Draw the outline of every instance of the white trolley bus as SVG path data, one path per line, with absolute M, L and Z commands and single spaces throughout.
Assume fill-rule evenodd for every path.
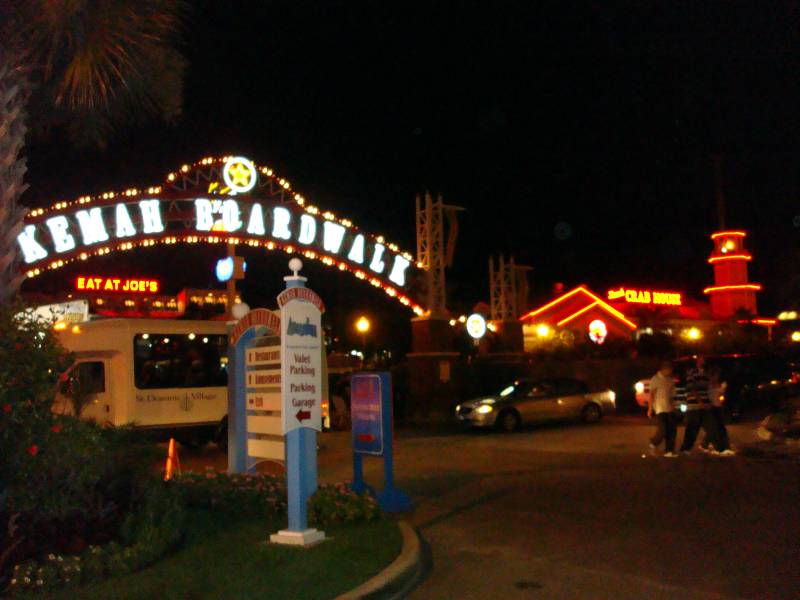
M 67 327 L 58 333 L 63 346 L 75 354 L 76 362 L 71 372 L 86 400 L 80 416 L 102 424 L 121 425 L 132 424 L 135 428 L 150 431 L 156 439 L 174 437 L 183 444 L 189 446 L 215 441 L 224 447 L 227 441 L 227 343 L 226 324 L 221 321 L 204 321 L 126 318 L 110 318 L 90 321 Z M 74 401 L 64 393 L 66 389 L 58 393 L 55 410 L 73 413 Z

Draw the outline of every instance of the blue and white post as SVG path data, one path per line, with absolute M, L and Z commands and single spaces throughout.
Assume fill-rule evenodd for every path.
M 306 278 L 298 275 L 302 265 L 301 259 L 293 258 L 288 264 L 294 275 L 284 277 L 287 287 L 278 297 L 281 318 L 281 355 L 282 421 L 286 447 L 286 469 L 288 504 L 288 528 L 270 536 L 270 542 L 302 546 L 306 546 L 322 541 L 325 533 L 308 527 L 307 502 L 317 489 L 317 432 L 321 430 L 322 370 L 321 358 L 322 346 L 321 314 L 325 306 L 317 294 L 305 286 Z

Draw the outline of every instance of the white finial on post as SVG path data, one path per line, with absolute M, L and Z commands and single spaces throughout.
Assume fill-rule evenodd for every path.
M 301 259 L 294 257 L 290 259 L 288 264 L 289 268 L 293 273 L 292 275 L 284 277 L 284 281 L 287 282 L 287 287 L 294 287 L 298 286 L 302 287 L 308 278 L 298 275 L 303 266 Z
M 302 269 L 303 265 L 302 261 L 299 258 L 295 257 L 289 260 L 288 266 L 290 270 L 293 271 L 293 275 L 296 277 L 298 276 L 298 272 Z

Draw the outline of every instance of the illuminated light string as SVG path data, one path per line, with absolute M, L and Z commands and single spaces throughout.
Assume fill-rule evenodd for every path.
M 732 236 L 744 237 L 747 235 L 745 231 L 735 230 L 730 231 L 726 231 L 718 232 L 711 234 L 711 239 L 714 240 L 721 237 Z
M 713 256 L 708 259 L 708 262 L 712 264 L 718 262 L 735 260 L 739 260 L 750 261 L 753 257 L 749 254 L 734 254 L 736 255 Z
M 210 243 L 242 243 L 241 239 L 217 236 L 190 236 L 172 237 L 161 239 L 145 239 L 126 243 L 123 247 L 117 247 L 119 251 L 128 251 L 137 247 L 144 248 L 151 247 L 157 244 L 168 244 L 183 243 L 192 244 L 205 242 Z M 78 256 L 52 261 L 47 267 L 28 270 L 26 273 L 29 278 L 33 278 L 41 274 L 45 271 L 53 271 L 79 260 L 86 260 L 90 255 L 101 256 L 109 254 L 111 249 L 106 247 L 96 249 L 91 252 L 85 252 Z M 419 316 L 426 314 L 424 309 L 394 287 L 387 285 L 375 278 L 371 278 L 370 282 L 373 286 L 381 288 L 388 296 L 396 299 Z M 306 256 L 327 266 L 338 268 L 339 270 L 353 273 L 358 279 L 365 280 L 369 277 L 364 271 L 354 269 L 345 262 L 328 255 L 312 253 L 314 256 Z M 290 253 L 294 252 L 293 246 L 272 241 L 246 240 L 247 245 L 255 247 L 263 247 L 268 251 L 277 249 Z
M 520 321 L 525 320 L 537 315 L 558 304 L 578 293 L 582 293 L 588 296 L 595 301 L 594 304 L 600 306 L 613 315 L 632 329 L 637 329 L 636 325 L 625 317 L 625 315 L 582 286 L 581 285 L 541 307 L 530 312 L 519 318 Z M 576 312 L 580 313 L 587 309 L 585 307 Z M 576 315 L 572 315 L 565 320 L 567 320 Z
M 252 170 L 247 169 L 250 174 L 256 176 L 259 172 L 275 181 L 282 189 L 291 190 L 291 185 L 288 180 L 278 177 L 270 167 L 260 166 L 244 157 L 224 156 L 222 157 L 206 157 L 194 162 L 191 166 L 187 164 L 182 165 L 177 171 L 186 177 L 192 169 L 211 166 L 211 165 L 223 163 L 223 178 L 228 186 L 232 188 L 233 193 L 249 191 L 256 185 L 257 177 L 250 176 L 250 181 L 246 184 L 230 186 L 230 181 L 239 181 L 238 177 L 242 177 L 240 170 L 231 178 L 229 170 L 227 179 L 225 167 L 230 167 L 227 163 L 236 161 L 245 168 L 249 166 Z M 130 188 L 120 193 L 111 191 L 93 196 L 82 196 L 72 201 L 60 201 L 53 204 L 48 208 L 38 208 L 29 212 L 28 217 L 33 218 L 41 217 L 50 212 L 63 210 L 72 206 L 89 204 L 93 202 L 112 200 L 118 195 L 128 197 L 140 196 L 144 194 L 160 194 L 164 189 L 160 186 L 152 186 L 142 190 L 135 188 Z M 300 193 L 293 193 L 293 198 L 296 204 L 309 214 L 317 215 L 321 211 L 313 205 L 306 206 L 306 200 Z M 339 219 L 332 211 L 324 211 L 323 216 L 326 221 L 334 221 L 349 229 L 355 227 L 350 219 Z M 413 257 L 411 253 L 402 250 L 394 243 L 385 243 L 386 247 L 413 262 Z M 175 172 L 171 172 L 166 177 L 167 183 L 174 183 L 179 175 Z M 384 243 L 383 236 L 377 236 L 379 243 Z
M 734 285 L 728 285 L 714 286 L 708 287 L 704 289 L 704 293 L 707 294 L 724 291 L 735 290 L 745 290 L 758 291 L 762 289 L 762 286 L 759 284 L 738 284 Z

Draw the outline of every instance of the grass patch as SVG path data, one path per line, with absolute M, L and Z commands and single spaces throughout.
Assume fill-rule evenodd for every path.
M 220 598 L 233 599 L 274 598 L 329 599 L 358 585 L 388 565 L 399 553 L 403 540 L 395 522 L 389 519 L 325 528 L 326 536 L 333 538 L 309 550 L 265 544 L 268 535 L 285 526 L 285 518 L 275 519 L 236 518 L 204 510 L 193 510 L 189 512 L 187 536 L 180 549 L 150 567 L 139 572 L 65 590 L 49 597 L 56 599 L 183 599 Z

